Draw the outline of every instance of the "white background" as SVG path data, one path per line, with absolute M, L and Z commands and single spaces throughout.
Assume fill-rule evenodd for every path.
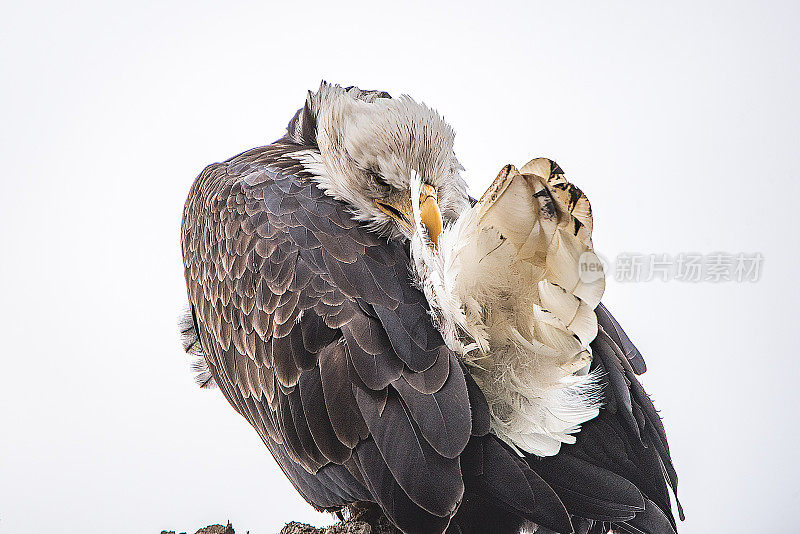
M 0 255 L 2 382 L 0 388 L 0 533 L 155 533 L 163 529 L 189 531 L 231 518 L 240 533 L 274 534 L 286 520 L 330 521 L 307 506 L 284 478 L 253 430 L 228 406 L 219 392 L 196 390 L 178 341 L 175 318 L 186 299 L 179 247 L 179 216 L 191 181 L 205 165 L 280 137 L 286 123 L 320 79 L 409 94 L 439 109 L 458 132 L 456 147 L 474 194 L 479 194 L 505 162 L 520 164 L 539 154 L 556 159 L 594 203 L 596 248 L 602 253 L 761 252 L 765 259 L 759 283 L 610 283 L 604 299 L 648 359 L 649 371 L 643 380 L 665 418 L 687 516 L 682 533 L 795 532 L 800 493 L 797 447 L 798 218 L 797 214 L 800 124 L 799 10 L 793 3 L 687 2 L 584 4 L 462 2 L 433 6 L 427 3 L 339 2 L 316 3 L 168 2 L 4 2 L 0 24 Z

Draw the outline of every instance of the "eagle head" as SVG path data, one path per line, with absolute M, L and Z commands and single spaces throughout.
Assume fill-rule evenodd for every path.
M 465 182 L 460 176 L 461 167 L 453 151 L 454 131 L 436 111 L 406 95 L 394 99 L 386 92 L 361 90 L 355 87 L 343 87 L 323 82 L 317 92 L 309 92 L 306 102 L 289 124 L 287 136 L 291 141 L 306 147 L 295 155 L 316 178 L 319 185 L 326 193 L 350 205 L 355 219 L 363 222 L 371 229 L 391 239 L 410 239 L 421 225 L 435 247 L 443 225 L 456 219 L 470 205 Z

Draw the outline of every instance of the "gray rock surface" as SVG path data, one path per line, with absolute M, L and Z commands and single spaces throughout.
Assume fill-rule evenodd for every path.
M 279 534 L 399 534 L 399 531 L 395 528 L 384 518 L 380 517 L 372 525 L 356 518 L 342 521 L 329 527 L 318 528 L 310 525 L 296 522 L 291 522 L 285 525 L 281 530 Z M 235 534 L 235 531 L 230 522 L 226 525 L 216 524 L 199 529 L 195 534 Z M 176 531 L 162 531 L 161 534 L 176 534 Z M 183 532 L 179 534 L 187 534 Z

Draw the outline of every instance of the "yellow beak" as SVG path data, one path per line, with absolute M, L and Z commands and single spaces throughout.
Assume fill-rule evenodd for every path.
M 436 190 L 431 185 L 423 184 L 420 194 L 420 208 L 422 225 L 425 226 L 429 238 L 434 249 L 438 248 L 439 238 L 442 232 L 442 220 L 438 205 Z M 399 193 L 388 198 L 375 201 L 376 206 L 382 211 L 396 220 L 408 229 L 412 231 L 413 210 L 410 197 Z
M 426 228 L 430 240 L 433 246 L 434 250 L 438 249 L 439 239 L 442 232 L 442 220 L 440 211 L 438 205 L 437 195 L 435 189 L 431 186 L 426 184 L 422 186 L 420 198 L 420 206 L 421 222 Z

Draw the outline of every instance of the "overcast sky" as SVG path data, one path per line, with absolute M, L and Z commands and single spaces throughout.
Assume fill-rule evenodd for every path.
M 617 282 L 611 277 L 604 300 L 646 356 L 649 370 L 643 381 L 663 415 L 680 479 L 680 493 L 688 517 L 682 533 L 795 532 L 800 489 L 797 374 L 800 368 L 794 336 L 798 330 L 798 179 L 800 168 L 800 44 L 796 3 L 684 2 L 589 4 L 454 2 L 434 7 L 426 3 L 281 2 L 279 7 L 256 2 L 5 2 L 0 23 L 0 154 L 2 158 L 0 224 L 0 327 L 3 341 L 0 401 L 0 533 L 157 533 L 163 529 L 192 532 L 203 525 L 232 519 L 238 533 L 273 534 L 288 520 L 331 521 L 313 512 L 286 481 L 256 434 L 218 392 L 196 389 L 178 341 L 175 319 L 186 298 L 179 247 L 180 214 L 192 179 L 208 164 L 280 137 L 288 120 L 320 79 L 409 94 L 438 109 L 457 131 L 456 148 L 474 195 L 480 194 L 503 164 L 545 155 L 557 160 L 591 200 L 595 215 L 595 248 L 609 259 L 621 254 L 760 253 L 764 259 L 759 282 Z

